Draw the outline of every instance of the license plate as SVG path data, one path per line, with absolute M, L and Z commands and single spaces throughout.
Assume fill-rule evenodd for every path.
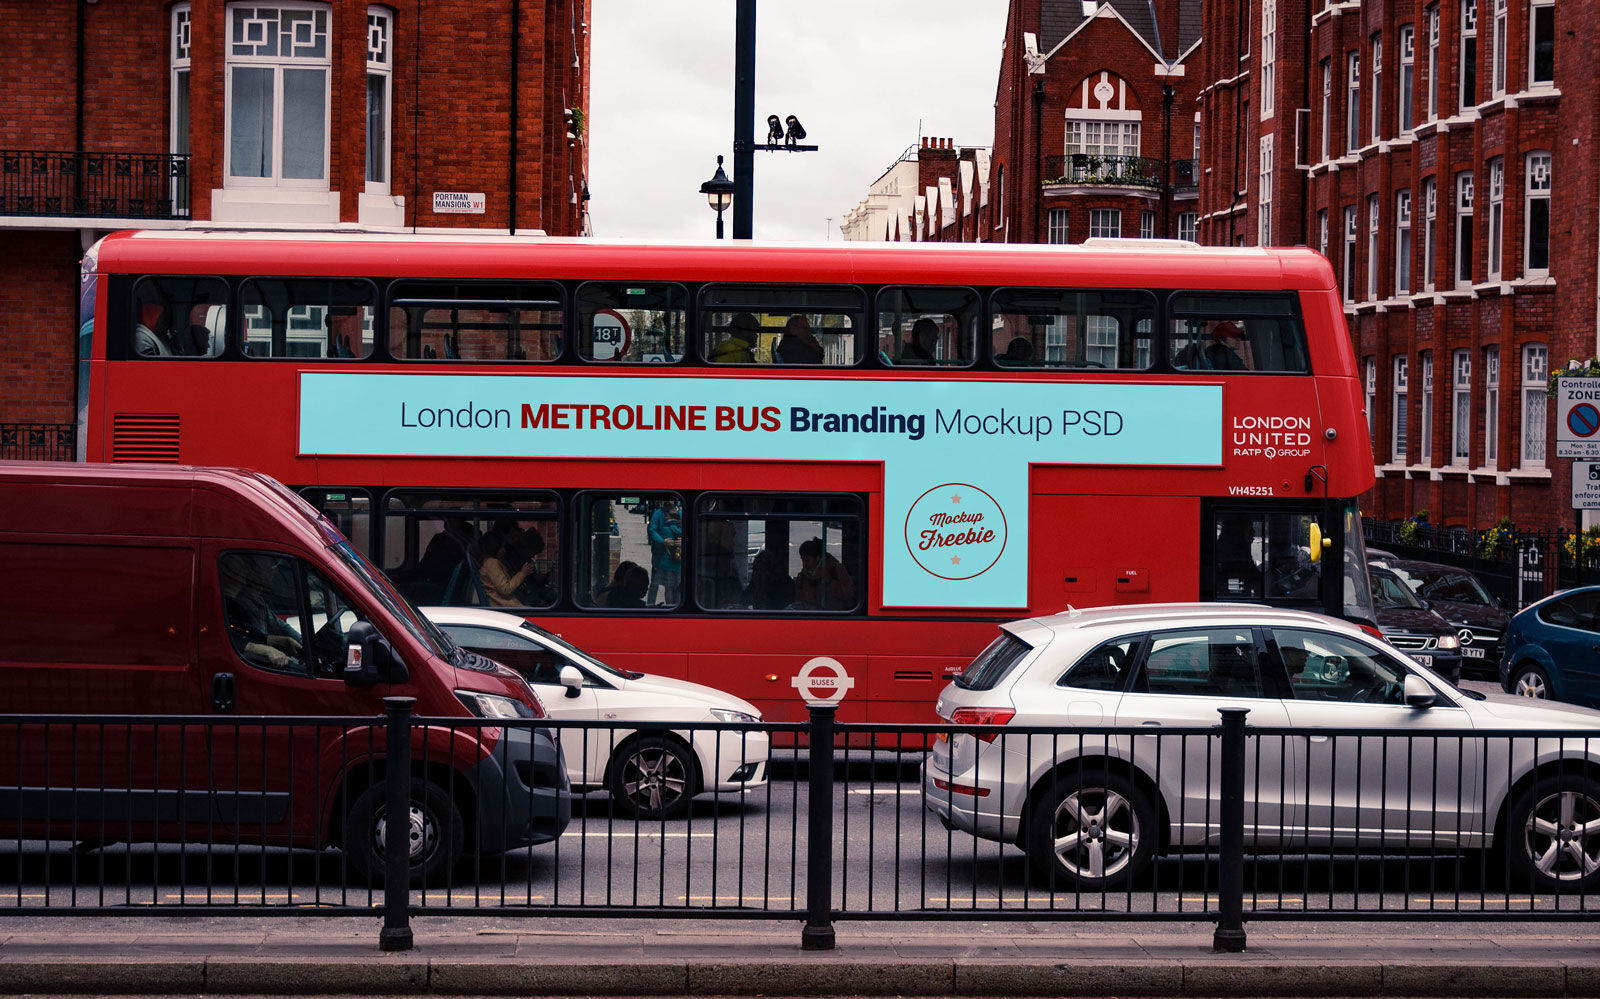
M 1433 663 L 1433 657 L 1429 654 L 1414 654 L 1413 658 L 1418 662 L 1426 667 L 1431 667 Z
M 1485 659 L 1485 650 L 1476 648 L 1462 648 L 1462 655 L 1467 658 L 1481 659 Z

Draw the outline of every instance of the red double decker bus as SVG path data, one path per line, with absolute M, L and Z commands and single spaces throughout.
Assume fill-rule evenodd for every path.
M 923 722 L 940 686 L 991 638 L 995 621 L 1085 605 L 1199 599 L 1259 601 L 1368 620 L 1371 608 L 1354 499 L 1374 483 L 1368 428 L 1333 274 L 1323 258 L 1303 249 L 1211 249 L 1174 241 L 1092 241 L 1081 246 L 905 245 L 632 245 L 552 239 L 150 232 L 108 236 L 85 258 L 80 380 L 85 458 L 251 466 L 290 484 L 331 517 L 419 604 L 500 607 L 533 619 L 617 665 L 709 683 L 748 698 L 776 721 L 801 717 L 801 665 L 826 654 L 844 666 L 844 719 Z

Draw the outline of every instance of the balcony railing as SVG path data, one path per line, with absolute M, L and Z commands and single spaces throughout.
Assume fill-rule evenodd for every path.
M 189 155 L 169 154 L 0 150 L 0 216 L 144 219 L 188 219 L 190 215 Z
M 75 457 L 76 424 L 22 423 L 0 423 L 0 460 L 74 461 Z
M 1163 161 L 1155 158 L 1132 156 L 1106 156 L 1082 153 L 1045 157 L 1043 186 L 1077 185 L 1095 186 L 1135 187 L 1159 190 L 1163 183 Z

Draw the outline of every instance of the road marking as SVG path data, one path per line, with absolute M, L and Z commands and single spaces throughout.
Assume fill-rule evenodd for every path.
M 758 904 L 765 904 L 779 902 L 793 902 L 792 897 L 769 896 L 759 897 L 717 896 L 696 895 L 692 896 L 678 896 L 679 901 L 686 902 L 733 902 L 741 905 Z
M 847 793 L 857 795 L 889 795 L 920 796 L 922 792 L 920 787 L 916 788 L 881 788 L 859 789 L 850 789 Z
M 583 831 L 583 836 L 591 838 L 602 838 L 610 840 L 646 840 L 666 838 L 672 839 L 679 838 L 711 838 L 716 836 L 716 832 L 669 832 L 663 833 L 655 832 L 630 834 L 625 832 L 620 833 L 609 830 Z

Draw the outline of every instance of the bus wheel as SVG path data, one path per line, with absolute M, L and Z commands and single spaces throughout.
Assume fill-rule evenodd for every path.
M 413 777 L 410 782 L 409 824 L 407 836 L 411 887 L 443 883 L 461 857 L 465 838 L 463 819 L 454 801 L 438 785 Z M 384 811 L 386 792 L 384 784 L 378 783 L 364 791 L 349 810 L 343 832 L 343 848 L 353 873 L 368 884 L 381 884 L 384 874 L 384 844 L 388 833 Z
M 623 814 L 642 819 L 663 819 L 676 818 L 684 814 L 695 791 L 695 767 L 690 750 L 679 741 L 661 736 L 646 736 L 628 745 L 612 764 L 609 790 L 613 801 Z
M 1157 834 L 1154 809 L 1145 793 L 1128 780 L 1116 774 L 1087 772 L 1068 775 L 1051 787 L 1032 812 L 1028 851 L 1033 864 L 1053 886 L 1073 890 L 1100 891 L 1123 887 L 1151 863 Z

